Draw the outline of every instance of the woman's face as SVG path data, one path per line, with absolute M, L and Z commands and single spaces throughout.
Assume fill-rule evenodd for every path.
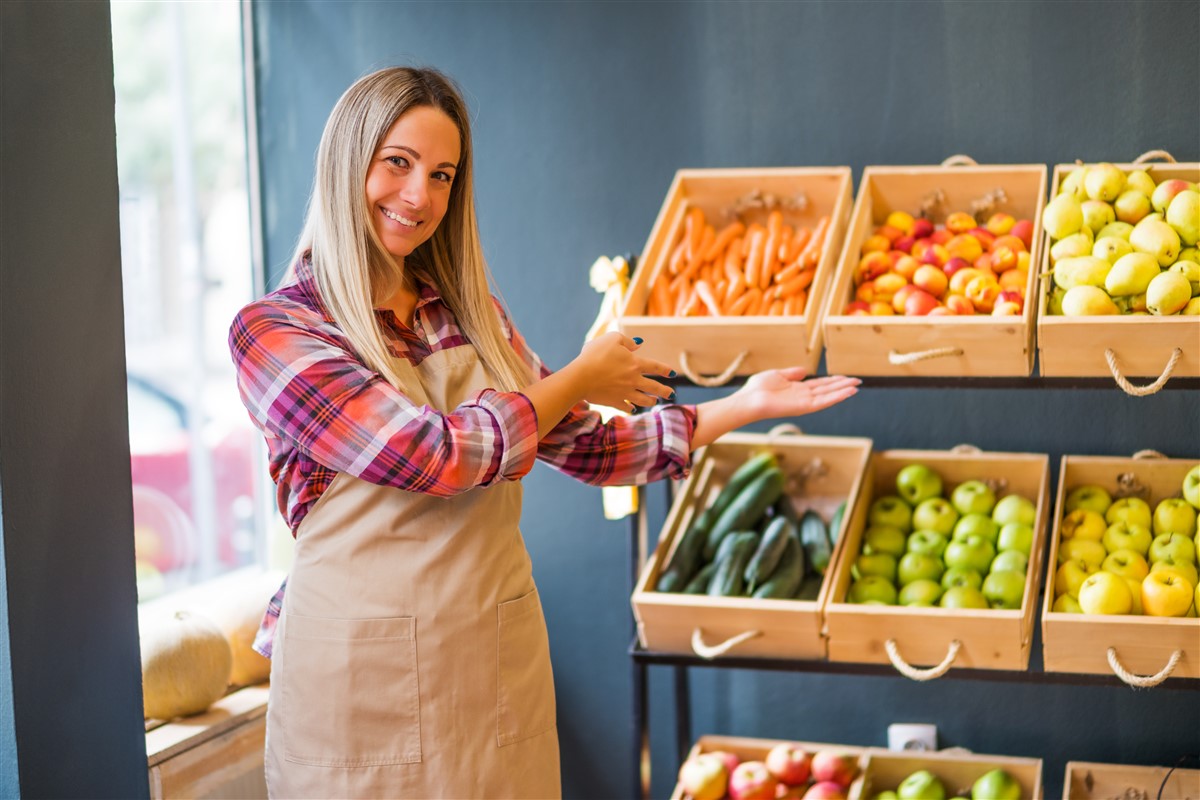
M 368 168 L 365 186 L 366 199 L 375 230 L 389 253 L 402 259 L 430 238 L 446 213 L 460 155 L 460 136 L 456 126 L 449 116 L 437 108 L 423 106 L 413 108 L 401 115 L 386 133 Z

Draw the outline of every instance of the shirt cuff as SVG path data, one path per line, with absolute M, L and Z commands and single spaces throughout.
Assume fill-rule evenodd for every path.
M 660 460 L 669 478 L 684 478 L 689 475 L 692 467 L 691 444 L 697 419 L 696 405 L 666 405 L 657 410 L 657 414 L 661 428 L 661 449 Z
M 475 396 L 471 403 L 487 412 L 493 419 L 499 439 L 499 465 L 494 480 L 517 480 L 525 476 L 532 468 L 536 460 L 538 441 L 538 423 L 536 410 L 527 396 L 518 392 L 501 392 L 491 389 L 484 389 Z

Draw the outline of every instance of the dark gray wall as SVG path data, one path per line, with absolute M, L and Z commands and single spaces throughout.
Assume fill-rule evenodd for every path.
M 0 451 L 0 612 L 6 609 L 0 654 L 0 797 L 148 797 L 136 616 L 132 513 L 125 386 L 112 57 L 108 3 L 7 1 L 0 5 L 2 67 L 0 158 Z
M 574 356 L 598 305 L 586 271 L 597 256 L 641 249 L 675 169 L 686 167 L 846 164 L 858 175 L 867 164 L 936 163 L 951 153 L 966 152 L 982 163 L 1053 163 L 1077 160 L 1127 160 L 1148 149 L 1164 147 L 1186 162 L 1200 159 L 1195 46 L 1200 28 L 1200 3 L 436 3 L 260 2 L 254 5 L 266 251 L 272 281 L 282 274 L 302 220 L 320 128 L 340 93 L 360 74 L 393 63 L 435 64 L 462 82 L 475 113 L 478 205 L 485 248 L 499 285 L 526 337 L 551 366 L 562 366 Z M 1048 796 L 1057 796 L 1067 759 L 1167 764 L 1200 746 L 1200 693 L 943 681 L 921 686 L 903 679 L 693 670 L 694 731 L 881 745 L 892 721 L 935 722 L 946 745 L 1045 758 Z M 628 795 L 631 688 L 627 650 L 630 632 L 624 524 L 603 521 L 598 492 L 540 467 L 527 478 L 524 525 L 551 631 L 567 796 L 604 798 Z M 1176 390 L 1136 401 L 1114 390 L 875 389 L 836 409 L 801 421 L 810 432 L 870 436 L 878 447 L 941 448 L 968 441 L 983 448 L 1049 452 L 1056 467 L 1061 454 L 1124 454 L 1148 447 L 1194 457 L 1200 442 L 1200 412 L 1195 395 Z M 655 796 L 668 795 L 674 773 L 669 673 L 654 668 L 651 678 Z M 651 489 L 652 520 L 662 520 L 662 491 Z M 710 390 L 684 389 L 685 402 L 714 397 Z

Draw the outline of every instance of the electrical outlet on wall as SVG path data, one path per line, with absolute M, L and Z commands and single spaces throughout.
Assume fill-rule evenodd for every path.
M 888 726 L 888 749 L 895 751 L 937 751 L 937 732 L 936 725 L 930 724 L 909 724 L 893 723 Z

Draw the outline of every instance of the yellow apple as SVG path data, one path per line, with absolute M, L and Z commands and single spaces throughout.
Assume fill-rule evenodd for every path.
M 1143 615 L 1144 611 L 1141 594 L 1141 584 L 1142 580 L 1126 577 L 1125 580 L 1130 590 L 1132 600 L 1131 615 Z
M 1101 571 L 1088 576 L 1081 585 L 1079 591 L 1079 602 L 1084 614 L 1122 615 L 1130 613 L 1132 606 L 1132 597 L 1130 589 L 1124 578 L 1109 572 Z
M 1189 562 L 1172 559 L 1168 558 L 1154 563 L 1150 568 L 1150 574 L 1158 572 L 1172 572 L 1178 575 L 1194 587 L 1200 583 L 1200 579 L 1198 575 L 1197 567 Z
M 1103 516 L 1095 511 L 1083 508 L 1077 508 L 1068 513 L 1063 519 L 1060 527 L 1062 539 L 1065 541 L 1073 538 L 1093 540 L 1099 542 L 1107 529 L 1107 525 Z
M 1068 594 L 1063 594 L 1058 596 L 1053 605 L 1052 611 L 1059 613 L 1082 613 L 1082 610 L 1077 599 Z
M 1058 559 L 1060 564 L 1073 559 L 1081 559 L 1098 569 L 1108 554 L 1099 540 L 1074 538 L 1061 543 L 1059 550 Z
M 1099 568 L 1079 559 L 1073 559 L 1062 564 L 1056 572 L 1054 588 L 1057 595 L 1068 595 L 1078 599 L 1079 588 L 1086 578 L 1098 571 Z
M 1152 616 L 1175 617 L 1184 616 L 1192 605 L 1194 598 L 1194 590 L 1182 576 L 1169 571 L 1161 571 L 1157 573 L 1151 572 L 1142 583 L 1142 602 L 1145 613 Z
M 1147 502 L 1137 497 L 1124 497 L 1113 502 L 1105 512 L 1105 518 L 1109 526 L 1119 520 L 1140 525 L 1148 529 L 1152 528 L 1152 510 Z
M 1126 578 L 1133 578 L 1140 582 L 1149 572 L 1149 566 L 1145 559 L 1137 552 L 1127 549 L 1118 549 L 1108 555 L 1101 564 L 1101 569 Z

